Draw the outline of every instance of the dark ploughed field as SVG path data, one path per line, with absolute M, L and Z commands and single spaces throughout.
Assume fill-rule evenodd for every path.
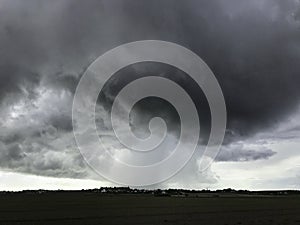
M 51 224 L 55 225 L 60 224 L 82 224 L 86 225 L 101 224 L 107 225 L 112 224 L 132 224 L 144 225 L 142 224 L 187 225 L 269 225 L 273 224 L 280 225 L 300 225 L 300 195 L 276 196 L 249 196 L 227 195 L 219 195 L 203 194 L 195 196 L 182 197 L 178 196 L 154 196 L 151 194 L 108 194 L 80 192 L 48 192 L 40 194 L 18 193 L 12 193 L 0 194 L 0 225 L 20 224 L 33 225 L 41 224 L 46 225 Z

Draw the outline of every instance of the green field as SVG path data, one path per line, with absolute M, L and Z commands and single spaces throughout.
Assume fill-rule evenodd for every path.
M 4 194 L 0 195 L 0 225 L 20 224 L 33 225 L 41 224 L 45 225 L 52 224 L 70 224 L 74 225 L 79 224 L 89 225 L 98 224 L 110 225 L 117 224 L 127 224 L 134 225 L 153 224 L 188 225 L 192 224 L 203 225 L 211 225 L 215 224 L 226 225 L 265 225 L 274 224 L 281 225 L 300 224 L 300 196 L 229 196 L 231 195 L 215 197 L 211 195 L 207 195 L 184 197 L 156 197 L 150 194 L 142 194 L 138 195 L 130 194 L 126 195 L 116 194 L 108 194 L 77 192 L 50 192 L 41 194 L 26 194 L 22 193 Z

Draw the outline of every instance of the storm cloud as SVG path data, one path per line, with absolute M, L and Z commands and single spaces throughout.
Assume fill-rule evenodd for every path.
M 272 149 L 263 148 L 256 150 L 258 149 L 250 149 L 244 148 L 246 147 L 241 144 L 236 144 L 232 146 L 224 146 L 218 155 L 215 160 L 220 162 L 235 161 L 247 161 L 264 160 L 269 158 L 276 154 L 277 153 L 271 150 Z
M 90 63 L 106 51 L 121 44 L 137 40 L 156 39 L 178 43 L 192 50 L 204 60 L 215 74 L 224 93 L 228 115 L 228 122 L 224 145 L 216 161 L 251 161 L 261 159 L 266 160 L 276 154 L 270 148 L 250 149 L 236 144 L 254 136 L 259 133 L 274 129 L 298 109 L 300 97 L 300 3 L 296 0 L 254 0 L 204 1 L 192 0 L 182 1 L 168 0 L 162 1 L 130 0 L 126 1 L 92 0 L 83 2 L 78 0 L 28 0 L 0 0 L 0 168 L 49 176 L 86 177 L 89 172 L 76 148 L 72 132 L 71 108 L 75 89 L 80 78 Z M 137 74 L 164 76 L 172 79 L 186 89 L 197 106 L 204 129 L 202 134 L 207 138 L 210 130 L 210 114 L 206 99 L 198 86 L 181 71 L 166 65 L 151 63 L 142 63 L 127 67 L 117 73 L 107 84 L 98 102 L 108 114 L 114 97 L 120 89 L 129 82 L 137 78 Z M 151 117 L 159 115 L 166 119 L 168 127 L 174 136 L 178 136 L 180 121 L 174 109 L 161 100 L 149 99 L 141 102 L 133 113 L 133 128 L 145 127 Z M 100 116 L 98 125 L 99 129 L 106 129 L 110 126 Z M 294 128 L 293 136 L 297 136 L 299 128 Z

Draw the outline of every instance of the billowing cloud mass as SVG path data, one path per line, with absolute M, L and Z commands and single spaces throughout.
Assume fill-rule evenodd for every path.
M 72 131 L 72 103 L 76 87 L 81 76 L 90 63 L 106 51 L 121 44 L 133 41 L 148 39 L 156 39 L 178 43 L 197 53 L 209 66 L 217 77 L 224 94 L 228 115 L 227 129 L 224 144 L 216 160 L 223 163 L 234 162 L 271 161 L 278 153 L 271 146 L 281 140 L 294 140 L 300 137 L 300 125 L 297 119 L 300 96 L 300 2 L 296 0 L 230 0 L 226 1 L 218 0 L 203 1 L 195 0 L 180 1 L 172 0 L 159 1 L 133 0 L 124 1 L 96 0 L 85 1 L 75 0 L 12 0 L 0 0 L 0 170 L 7 170 L 47 176 L 77 178 L 98 178 L 84 162 L 76 147 Z M 141 75 L 155 75 L 168 77 L 184 87 L 195 103 L 200 115 L 203 142 L 198 145 L 204 144 L 210 131 L 210 113 L 206 99 L 200 89 L 186 74 L 172 67 L 148 62 L 132 65 L 120 71 L 110 79 L 100 96 L 98 101 L 97 122 L 98 129 L 107 129 L 107 139 L 111 139 L 110 125 L 107 117 L 114 97 L 126 84 Z M 174 145 L 179 134 L 180 120 L 175 110 L 167 103 L 158 99 L 147 99 L 138 103 L 132 113 L 132 129 L 141 136 L 152 116 L 162 116 L 168 124 L 169 135 L 163 146 Z M 218 176 L 212 171 L 208 170 L 205 174 L 199 175 L 198 154 L 182 172 L 177 175 L 171 183 L 188 183 L 187 188 L 202 182 L 213 183 L 218 182 Z M 285 150 L 285 157 L 289 156 L 289 150 Z M 152 160 L 157 159 L 153 154 Z

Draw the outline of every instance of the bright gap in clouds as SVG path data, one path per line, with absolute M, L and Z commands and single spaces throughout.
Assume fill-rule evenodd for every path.
M 71 190 L 90 189 L 103 187 L 112 185 L 109 182 L 93 180 L 85 179 L 60 178 L 38 176 L 20 173 L 0 171 L 0 181 L 1 179 L 0 187 L 0 191 L 7 191 L 7 190 L 11 191 L 32 190 L 44 189 L 47 190 Z

